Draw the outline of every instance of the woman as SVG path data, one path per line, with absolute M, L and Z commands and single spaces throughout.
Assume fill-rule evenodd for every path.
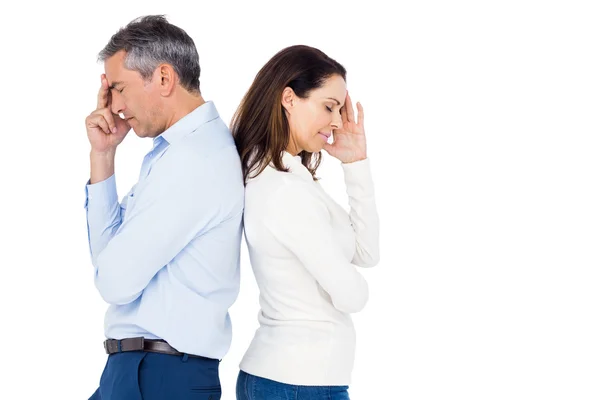
M 246 189 L 244 223 L 250 258 L 260 292 L 259 328 L 241 363 L 237 386 L 237 400 L 274 399 L 348 399 L 348 387 L 354 359 L 355 333 L 349 313 L 361 311 L 368 298 L 367 283 L 355 267 L 373 267 L 378 261 L 378 221 L 369 164 L 367 159 L 363 107 L 357 103 L 357 121 L 346 87 L 344 67 L 317 49 L 305 46 L 293 46 L 280 51 L 259 72 L 233 118 L 232 131 L 242 163 Z M 323 149 L 342 162 L 351 209 L 349 214 L 322 190 L 315 175 Z

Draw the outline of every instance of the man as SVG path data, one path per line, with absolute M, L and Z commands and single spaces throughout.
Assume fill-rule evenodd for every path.
M 244 189 L 239 158 L 231 134 L 211 101 L 205 102 L 200 92 L 199 80 L 200 70 L 198 54 L 193 41 L 183 30 L 171 24 L 163 16 L 148 16 L 134 20 L 115 34 L 98 56 L 104 62 L 105 72 L 102 76 L 97 109 L 86 118 L 87 133 L 90 143 L 91 178 L 87 186 L 86 206 L 90 249 L 95 273 L 95 284 L 103 299 L 110 304 L 105 319 L 105 350 L 109 355 L 98 389 L 91 398 L 95 400 L 140 399 L 221 399 L 221 390 L 218 372 L 219 361 L 228 351 L 231 340 L 231 326 L 228 310 L 237 297 L 239 288 L 239 263 Z M 153 147 L 143 160 L 139 180 L 119 204 L 116 191 L 114 170 L 115 152 L 131 127 L 138 137 L 153 138 Z

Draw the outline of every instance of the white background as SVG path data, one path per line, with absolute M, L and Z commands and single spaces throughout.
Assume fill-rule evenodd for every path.
M 422 1 L 416 2 L 271 1 L 144 1 L 14 3 L 3 6 L 1 65 L 3 102 L 1 107 L 0 286 L 0 399 L 87 399 L 96 388 L 106 359 L 102 347 L 105 305 L 94 287 L 88 249 L 84 207 L 84 186 L 89 174 L 89 149 L 83 120 L 94 109 L 101 68 L 95 57 L 115 31 L 137 16 L 161 13 L 188 32 L 198 47 L 202 69 L 201 88 L 205 99 L 213 100 L 227 123 L 258 69 L 282 47 L 302 43 L 320 48 L 348 68 L 348 86 L 352 97 L 365 105 L 367 134 L 381 220 L 381 263 L 364 273 L 370 285 L 370 303 L 354 318 L 358 335 L 357 356 L 350 393 L 353 400 L 390 399 L 600 399 L 600 188 L 600 14 L 592 1 Z M 231 311 L 235 331 L 231 350 L 220 365 L 224 400 L 233 400 L 237 366 L 257 326 L 258 295 L 244 246 L 240 297 Z M 116 156 L 119 195 L 135 183 L 143 157 L 152 144 L 130 134 Z M 327 156 L 320 173 L 324 187 L 341 203 L 347 204 L 339 163 Z

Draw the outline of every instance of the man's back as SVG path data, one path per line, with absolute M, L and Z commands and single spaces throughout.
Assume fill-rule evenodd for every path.
M 106 337 L 119 339 L 140 336 L 150 339 L 163 339 L 180 351 L 212 358 L 221 359 L 228 350 L 231 339 L 231 327 L 227 311 L 237 296 L 239 288 L 239 260 L 243 203 L 243 187 L 239 158 L 229 130 L 219 117 L 213 103 L 207 102 L 174 125 L 154 140 L 155 145 L 144 161 L 139 181 L 121 202 L 122 222 L 108 246 L 98 254 L 91 250 L 99 269 L 95 282 L 104 299 L 112 304 L 106 316 Z
M 105 318 L 105 351 L 109 357 L 93 400 L 149 399 L 220 398 L 219 363 L 229 349 L 232 333 L 228 310 L 235 300 L 239 289 L 239 266 L 244 192 L 241 165 L 231 133 L 220 117 L 213 103 L 205 101 L 201 94 L 199 57 L 193 40 L 180 28 L 171 24 L 162 16 L 146 16 L 133 21 L 113 35 L 98 57 L 105 63 L 95 109 L 86 119 L 87 136 L 90 142 L 90 180 L 86 186 L 88 235 L 96 288 L 110 306 Z M 120 144 L 132 129 L 139 138 L 153 138 L 153 147 L 143 160 L 138 183 L 118 202 L 115 173 L 115 155 Z

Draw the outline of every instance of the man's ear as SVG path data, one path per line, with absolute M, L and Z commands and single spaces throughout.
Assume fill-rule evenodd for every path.
M 177 83 L 177 75 L 175 71 L 171 65 L 165 63 L 159 65 L 155 71 L 155 77 L 158 81 L 159 88 L 161 96 L 168 97 L 173 91 Z

